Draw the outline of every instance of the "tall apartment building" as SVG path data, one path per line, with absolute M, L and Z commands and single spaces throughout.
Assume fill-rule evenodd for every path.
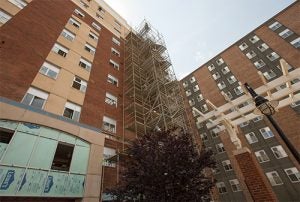
M 242 176 L 232 152 L 235 148 L 229 138 L 220 134 L 220 126 L 211 127 L 209 121 L 199 123 L 199 117 L 209 114 L 213 109 L 206 103 L 207 99 L 219 108 L 235 102 L 245 94 L 241 85 L 248 82 L 254 89 L 264 85 L 257 71 L 261 72 L 267 83 L 266 85 L 282 75 L 279 59 L 283 59 L 289 64 L 288 71 L 292 71 L 300 67 L 300 23 L 299 19 L 300 3 L 297 1 L 217 55 L 181 80 L 186 95 L 186 99 L 190 106 L 190 116 L 195 122 L 196 127 L 204 145 L 214 151 L 217 162 L 217 167 L 214 171 L 214 175 L 217 181 L 216 185 L 220 201 L 244 201 L 249 198 L 249 191 L 243 180 L 245 176 Z M 286 146 L 265 117 L 259 116 L 251 120 L 246 120 L 239 125 L 239 137 L 243 145 L 249 148 L 256 157 L 257 163 L 264 174 L 279 201 L 299 201 L 300 181 L 299 166 Z M 279 110 L 274 117 L 288 138 L 299 151 L 300 145 L 300 108 L 299 91 L 293 91 L 295 102 Z M 248 106 L 251 99 L 234 108 L 229 109 L 225 114 L 225 116 L 236 111 L 243 111 L 243 107 Z M 291 81 L 291 85 L 295 87 L 299 85 L 300 73 Z M 274 88 L 271 93 L 288 88 L 285 84 Z M 193 106 L 200 111 L 192 110 Z
M 163 129 L 177 125 L 186 128 L 185 113 L 183 106 L 183 98 L 180 94 L 181 87 L 175 76 L 162 36 L 148 22 L 143 22 L 137 30 L 133 30 L 122 17 L 101 0 L 72 0 L 68 1 L 54 0 L 0 0 L 0 7 L 0 97 L 0 201 L 41 201 L 45 198 L 50 201 L 81 201 L 111 200 L 110 196 L 105 193 L 106 188 L 113 187 L 118 181 L 120 168 L 118 163 L 107 160 L 124 150 L 129 141 L 156 127 Z

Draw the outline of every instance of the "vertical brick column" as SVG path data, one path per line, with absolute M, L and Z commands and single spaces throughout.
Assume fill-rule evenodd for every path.
M 248 148 L 244 147 L 243 148 L 235 151 L 233 153 L 237 161 L 241 171 L 244 177 L 244 180 L 252 197 L 255 202 L 272 201 L 277 201 L 276 197 L 274 193 L 271 188 L 271 187 L 261 169 Z

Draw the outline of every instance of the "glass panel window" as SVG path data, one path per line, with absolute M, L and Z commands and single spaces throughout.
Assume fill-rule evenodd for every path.
M 289 178 L 292 183 L 300 182 L 300 174 L 297 168 L 295 167 L 291 167 L 293 168 L 284 169 L 285 172 Z
M 117 107 L 117 97 L 109 93 L 106 93 L 106 95 L 105 102 L 110 105 Z
M 255 34 L 253 37 L 248 40 L 253 43 L 253 44 L 260 40 L 259 37 L 258 38 Z
M 274 147 L 271 147 L 271 149 L 274 155 L 277 159 L 280 159 L 288 156 L 285 151 L 281 145 L 278 145 Z
M 8 0 L 8 1 L 21 9 L 23 9 L 26 5 L 27 7 L 27 3 L 23 0 Z
M 225 150 L 223 143 L 218 143 L 220 144 L 216 144 L 216 148 L 218 152 L 218 153 L 222 153 L 226 151 Z
M 186 81 L 183 82 L 183 86 L 185 89 L 188 85 L 188 82 Z
M 4 24 L 11 19 L 11 16 L 3 11 L 1 9 L 0 11 L 0 25 L 3 24 Z
M 193 88 L 193 91 L 196 92 L 199 90 L 199 86 L 197 85 L 196 84 Z
M 215 69 L 215 66 L 212 64 L 208 66 L 209 71 L 211 71 Z
M 85 16 L 83 12 L 78 9 L 75 9 L 74 12 L 76 14 L 80 17 L 83 18 Z
M 245 122 L 244 122 L 238 125 L 242 128 L 246 126 L 249 125 L 249 122 L 247 121 Z
M 92 32 L 90 32 L 89 35 L 90 38 L 96 41 L 98 41 L 98 36 Z
M 232 179 L 234 180 L 229 180 L 229 182 L 231 186 L 233 192 L 237 192 L 241 191 L 241 189 L 239 181 L 236 179 Z
M 233 169 L 232 168 L 230 160 L 224 160 L 226 161 L 222 161 L 222 164 L 225 171 L 229 171 Z
M 220 76 L 219 72 L 216 72 L 216 73 L 212 75 L 215 81 L 216 80 L 221 77 Z
M 88 44 L 85 44 L 85 48 L 84 49 L 89 52 L 93 55 L 95 54 L 96 49 L 92 46 Z
M 81 24 L 81 23 L 76 20 L 72 18 L 70 18 L 68 22 L 70 24 L 77 28 L 79 28 Z
M 10 142 L 10 140 L 11 140 L 14 133 L 14 131 L 3 128 L 0 128 L 0 159 L 1 159 L 3 155 L 6 150 L 7 147 Z
M 78 77 L 75 76 L 73 80 L 73 82 L 72 87 L 79 90 L 83 92 L 85 92 L 87 87 L 87 82 L 83 80 Z
M 208 140 L 208 135 L 206 133 L 202 133 L 201 135 L 200 133 L 201 140 L 205 142 L 206 141 Z
M 119 40 L 114 37 L 112 37 L 112 42 L 117 45 L 120 46 L 120 44 L 121 44 Z
M 247 59 L 251 59 L 255 57 L 256 55 L 257 54 L 253 51 L 251 51 L 246 54 L 246 56 L 249 58 Z
M 231 75 L 233 76 L 228 77 L 227 79 L 230 84 L 232 84 L 238 80 L 234 77 L 236 76 Z
M 267 127 L 263 128 L 259 129 L 259 130 L 262 135 L 264 139 L 266 139 L 270 138 L 274 136 L 273 132 L 271 131 L 269 127 Z
M 229 69 L 227 66 L 225 67 L 221 70 L 223 74 L 226 74 L 231 71 Z
M 285 29 L 285 30 L 279 33 L 279 37 L 280 36 L 284 39 L 288 37 L 294 33 L 290 30 L 289 29 Z
M 67 40 L 72 41 L 75 39 L 75 34 L 74 34 L 71 32 L 65 29 L 64 28 L 61 34 L 61 35 L 67 39 Z
M 66 102 L 64 111 L 63 116 L 67 117 L 68 118 L 72 119 L 76 121 L 80 121 L 79 120 L 81 109 L 81 107 L 80 106 L 70 102 Z
M 254 132 L 250 132 L 250 133 L 245 134 L 245 136 L 247 140 L 249 143 L 250 144 L 252 144 L 258 142 L 258 140 Z
M 187 90 L 186 92 L 185 90 L 186 96 L 190 96 L 192 94 L 191 91 L 192 90 Z
M 22 103 L 28 105 L 41 109 L 43 109 L 45 103 L 49 95 L 49 94 L 45 92 L 35 88 L 31 87 L 30 87 L 24 97 L 22 101 Z
M 195 77 L 191 77 L 190 80 L 191 83 L 194 83 L 196 81 Z
M 80 58 L 79 65 L 81 67 L 89 71 L 91 70 L 91 66 L 92 66 L 91 62 L 90 62 L 83 58 Z
M 56 150 L 52 164 L 51 169 L 56 170 L 65 171 L 69 171 L 72 157 L 74 148 L 74 145 L 70 145 L 65 143 L 59 142 L 57 146 Z
M 192 100 L 189 100 L 189 105 L 191 106 L 195 105 L 195 103 L 194 99 L 190 99 Z
M 243 93 L 242 87 L 241 86 L 237 86 L 239 87 L 234 88 L 234 90 L 237 96 L 238 95 L 239 95 Z
M 118 79 L 115 77 L 109 74 L 108 73 L 107 82 L 112 84 L 116 86 L 118 86 Z
M 268 156 L 264 150 L 260 150 L 260 151 L 255 152 L 255 155 L 259 163 L 267 162 L 270 161 L 269 157 Z
M 105 11 L 100 5 L 98 8 L 98 11 L 104 14 L 105 12 Z
M 261 44 L 261 45 L 257 47 L 261 52 L 263 52 L 269 48 L 270 47 L 266 44 L 265 43 Z
M 300 48 L 300 37 L 299 37 L 294 40 L 289 43 L 294 46 L 296 48 Z
M 204 99 L 202 94 L 199 94 L 197 97 L 198 102 L 199 102 Z
M 272 71 L 274 70 L 270 70 L 268 71 L 263 73 L 264 77 L 268 80 L 272 79 L 272 78 L 276 77 L 276 74 Z
M 116 150 L 112 148 L 104 147 L 103 156 L 104 160 L 103 158 L 103 165 L 107 167 L 116 167 L 116 163 L 111 162 L 109 159 L 114 156 L 116 155 Z
M 60 70 L 59 68 L 47 62 L 44 62 L 42 66 L 39 71 L 42 74 L 51 78 L 56 79 L 58 74 Z
M 113 48 L 111 48 L 111 53 L 116 56 L 120 57 L 120 52 Z
M 239 47 L 242 52 L 244 50 L 249 47 L 248 46 L 246 43 L 242 43 Z
M 62 57 L 66 57 L 67 54 L 69 50 L 66 48 L 56 43 L 55 44 L 52 49 L 52 51 L 62 56 Z
M 216 182 L 217 189 L 218 187 L 218 192 L 221 194 L 227 193 L 226 187 L 224 182 L 218 182 L 217 184 Z
M 217 84 L 218 88 L 221 90 L 225 88 L 226 86 L 224 82 L 222 80 L 221 82 Z
M 213 138 L 215 138 L 219 136 L 219 133 L 214 129 L 209 131 L 211 132 L 210 133 Z
M 205 104 L 200 107 L 200 108 L 202 112 L 204 112 L 208 111 L 208 108 L 206 104 Z
M 266 65 L 262 59 L 259 60 L 255 62 L 254 63 L 255 67 L 258 69 L 259 69 L 264 66 Z
M 263 116 L 259 116 L 253 119 L 252 120 L 253 122 L 257 122 L 263 120 Z
M 217 60 L 216 59 L 216 63 L 219 65 L 223 64 L 224 62 L 225 61 L 221 58 Z
M 223 94 L 226 100 L 232 100 L 233 96 L 232 96 L 231 92 L 227 91 L 229 92 L 227 92 Z
M 112 67 L 119 70 L 119 64 L 112 60 L 110 60 L 109 63 Z
M 271 171 L 273 172 L 267 172 L 266 175 L 272 186 L 280 185 L 283 184 L 283 183 L 280 177 L 276 171 Z
M 112 119 L 108 117 L 104 116 L 103 119 L 103 130 L 114 133 L 116 133 L 116 120 Z
M 101 28 L 97 23 L 93 22 L 92 25 L 95 29 L 100 30 L 101 30 Z
M 273 61 L 279 58 L 280 56 L 275 52 L 270 53 L 272 54 L 267 55 L 267 58 L 271 61 Z
M 279 22 L 275 22 L 269 26 L 270 29 L 274 31 L 278 29 L 278 28 L 282 26 Z

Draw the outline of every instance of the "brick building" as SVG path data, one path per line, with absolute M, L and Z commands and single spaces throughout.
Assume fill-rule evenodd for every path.
M 220 109 L 240 101 L 245 94 L 242 84 L 248 82 L 254 89 L 265 85 L 258 73 L 259 70 L 267 82 L 266 87 L 283 75 L 279 60 L 284 59 L 288 64 L 288 71 L 291 72 L 300 67 L 300 23 L 299 19 L 300 3 L 297 1 L 217 55 L 181 80 L 186 95 L 186 99 L 190 106 L 190 118 L 194 120 L 196 127 L 204 145 L 214 151 L 218 166 L 213 175 L 217 180 L 216 188 L 221 201 L 240 201 L 251 200 L 251 195 L 244 179 L 248 176 L 243 176 L 241 170 L 245 168 L 249 170 L 257 169 L 257 173 L 261 173 L 264 179 L 252 179 L 253 184 L 264 184 L 272 189 L 269 193 L 274 192 L 279 201 L 298 201 L 300 188 L 299 165 L 277 133 L 264 116 L 257 116 L 239 123 L 239 132 L 238 136 L 243 146 L 248 148 L 253 155 L 256 162 L 250 165 L 251 159 L 244 164 L 240 162 L 249 157 L 234 158 L 234 152 L 235 148 L 227 134 L 221 131 L 219 125 L 211 127 L 210 119 L 200 123 L 201 116 L 211 113 L 213 109 L 206 101 L 207 99 Z M 293 90 L 293 96 L 294 102 L 280 109 L 274 117 L 290 140 L 299 151 L 300 145 L 300 120 L 299 115 L 300 111 L 299 90 Z M 243 111 L 243 108 L 251 104 L 251 98 L 225 112 L 225 117 L 235 116 L 234 112 Z M 298 72 L 294 79 L 289 80 L 291 85 L 299 89 L 300 74 Z M 283 85 L 277 86 L 270 92 L 274 93 L 287 88 L 285 82 Z M 255 195 L 263 197 L 258 191 Z M 192 109 L 197 108 L 200 113 Z

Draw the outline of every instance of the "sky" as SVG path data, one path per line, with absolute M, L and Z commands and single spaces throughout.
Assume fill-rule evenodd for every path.
M 181 79 L 193 71 L 241 38 L 272 17 L 290 4 L 295 0 L 188 0 L 184 1 L 180 0 L 104 0 L 127 21 L 129 25 L 135 28 L 145 19 L 163 35 L 177 78 Z

